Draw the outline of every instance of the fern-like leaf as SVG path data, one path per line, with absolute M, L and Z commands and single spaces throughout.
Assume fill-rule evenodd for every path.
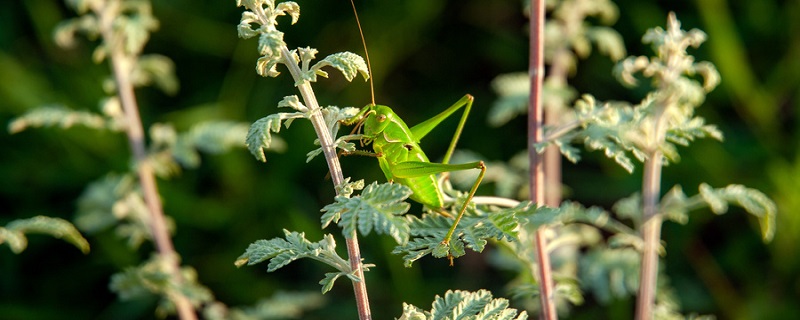
M 62 106 L 45 106 L 31 110 L 10 122 L 8 126 L 8 130 L 11 134 L 20 132 L 29 128 L 48 127 L 59 127 L 63 129 L 71 128 L 76 125 L 81 125 L 89 128 L 98 129 L 104 129 L 109 128 L 107 119 L 101 115 L 92 112 L 72 110 Z
M 37 216 L 32 218 L 15 220 L 7 224 L 6 227 L 0 227 L 0 244 L 7 243 L 14 253 L 21 253 L 27 246 L 27 239 L 25 235 L 33 233 L 46 234 L 66 241 L 72 244 L 82 251 L 84 254 L 89 252 L 89 243 L 72 224 L 65 220 L 57 218 L 42 216 Z
M 288 128 L 293 119 L 305 117 L 303 113 L 298 112 L 296 113 L 283 113 L 273 114 L 258 120 L 251 125 L 246 137 L 246 144 L 249 150 L 259 161 L 266 162 L 266 157 L 264 151 L 272 146 L 272 137 L 271 132 L 279 133 L 282 121 L 286 121 L 285 126 Z
M 436 295 L 430 311 L 425 311 L 413 305 L 404 304 L 403 309 L 403 314 L 399 319 L 442 320 L 471 319 L 524 320 L 528 317 L 526 312 L 510 308 L 508 300 L 501 298 L 493 298 L 492 294 L 486 290 L 482 290 L 471 292 L 458 290 L 456 291 L 447 291 L 443 297 Z
M 364 59 L 359 55 L 349 52 L 341 52 L 339 53 L 331 54 L 311 67 L 308 72 L 308 80 L 313 82 L 316 81 L 316 74 L 327 78 L 327 72 L 320 70 L 328 65 L 339 70 L 344 76 L 347 81 L 352 81 L 359 73 L 366 81 L 369 77 L 369 72 Z
M 453 219 L 437 214 L 424 214 L 422 218 L 410 217 L 411 235 L 415 237 L 407 244 L 398 246 L 393 250 L 393 254 L 404 254 L 404 266 L 409 267 L 417 260 L 429 254 L 436 258 L 456 258 L 465 255 L 465 247 L 477 252 L 482 252 L 490 239 L 501 241 L 515 241 L 518 236 L 516 230 L 519 224 L 517 215 L 525 211 L 529 203 L 525 202 L 516 207 L 488 213 L 477 210 L 468 210 L 457 227 L 452 239 L 447 243 L 442 242 L 453 223 Z
M 399 244 L 405 244 L 408 240 L 410 230 L 408 222 L 403 216 L 411 206 L 405 201 L 411 194 L 411 190 L 407 187 L 400 184 L 391 183 L 378 184 L 374 182 L 364 189 L 359 196 L 351 197 L 337 196 L 334 203 L 325 206 L 322 210 L 321 222 L 324 228 L 333 222 L 343 228 L 343 234 L 349 238 L 357 229 L 361 234 L 366 235 L 373 231 L 391 236 Z
M 700 196 L 709 206 L 714 213 L 719 214 L 725 213 L 728 207 L 728 203 L 735 204 L 741 207 L 759 219 L 762 235 L 762 239 L 766 242 L 771 241 L 774 235 L 775 229 L 775 217 L 777 213 L 777 208 L 774 202 L 764 194 L 757 190 L 740 185 L 730 185 L 724 188 L 719 188 L 715 189 L 706 184 L 700 184 Z
M 328 273 L 321 282 L 323 294 L 332 288 L 333 282 L 341 276 L 345 276 L 354 281 L 359 281 L 350 268 L 349 263 L 338 255 L 335 250 L 336 244 L 332 235 L 328 234 L 321 240 L 317 242 L 311 242 L 305 238 L 304 233 L 292 232 L 284 229 L 284 238 L 276 238 L 269 240 L 259 240 L 250 245 L 246 250 L 234 263 L 238 267 L 245 265 L 254 265 L 269 260 L 268 272 L 272 272 L 283 267 L 296 260 L 303 258 L 310 258 L 324 263 L 338 269 L 337 273 Z M 364 270 L 368 271 L 369 265 L 364 265 Z
M 175 308 L 172 298 L 175 294 L 180 294 L 188 299 L 191 304 L 197 306 L 213 302 L 214 298 L 211 291 L 197 281 L 197 273 L 192 267 L 184 267 L 180 268 L 181 281 L 177 282 L 170 272 L 169 260 L 155 254 L 152 258 L 138 266 L 127 268 L 123 271 L 113 275 L 109 286 L 111 290 L 117 293 L 122 300 L 126 300 L 149 295 L 156 295 L 161 297 L 157 313 L 164 315 L 174 312 Z

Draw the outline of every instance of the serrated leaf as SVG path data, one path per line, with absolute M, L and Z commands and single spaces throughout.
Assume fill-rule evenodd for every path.
M 307 112 L 308 108 L 304 105 L 296 95 L 289 95 L 291 96 L 286 96 L 278 103 L 278 107 L 288 107 L 296 110 L 300 112 Z
M 321 210 L 323 214 L 321 220 L 323 228 L 333 222 L 343 228 L 343 233 L 346 238 L 350 238 L 357 228 L 362 235 L 367 235 L 373 230 L 378 233 L 390 235 L 399 244 L 404 244 L 408 241 L 409 231 L 408 221 L 401 216 L 408 211 L 411 205 L 404 201 L 411 195 L 411 190 L 407 187 L 399 184 L 391 183 L 378 184 L 374 182 L 364 189 L 359 196 L 350 198 L 341 196 L 337 196 L 334 203 L 327 205 Z
M 333 273 L 327 273 L 325 274 L 325 278 L 318 283 L 323 286 L 321 290 L 322 294 L 329 292 L 332 288 L 336 279 L 337 279 L 344 274 L 340 272 L 337 272 Z
M 265 150 L 270 148 L 272 143 L 272 137 L 271 132 L 279 133 L 282 121 L 287 120 L 286 126 L 290 125 L 292 119 L 305 117 L 303 113 L 277 113 L 260 119 L 251 125 L 246 137 L 246 144 L 251 153 L 260 161 L 266 162 Z
M 490 292 L 482 289 L 476 292 L 460 291 L 447 291 L 444 297 L 436 295 L 430 311 L 425 311 L 413 305 L 404 304 L 403 309 L 403 314 L 400 319 L 452 320 L 457 319 L 516 319 L 520 320 L 527 319 L 527 313 L 524 311 L 520 312 L 516 309 L 508 308 L 508 300 L 501 298 L 493 298 Z
M 209 289 L 197 282 L 197 273 L 192 267 L 181 267 L 180 272 L 180 278 L 168 270 L 175 267 L 168 266 L 173 262 L 155 254 L 152 258 L 138 266 L 127 268 L 123 271 L 113 275 L 109 287 L 113 291 L 117 293 L 122 300 L 126 300 L 151 294 L 161 296 L 161 306 L 166 310 L 173 310 L 172 296 L 179 294 L 188 299 L 192 305 L 202 305 L 213 301 L 213 295 Z
M 28 128 L 49 127 L 59 127 L 63 129 L 71 128 L 76 125 L 80 125 L 95 129 L 106 129 L 108 125 L 107 119 L 101 115 L 92 112 L 72 110 L 62 106 L 45 106 L 33 109 L 11 121 L 8 126 L 8 131 L 13 134 L 20 132 Z
M 352 81 L 359 73 L 366 81 L 369 77 L 369 71 L 363 58 L 356 54 L 349 52 L 340 52 L 328 56 L 315 64 L 310 68 L 307 80 L 312 82 L 316 81 L 315 75 L 320 74 L 321 69 L 327 66 L 331 66 L 339 70 L 348 81 Z M 326 74 L 323 71 L 322 75 Z
M 295 2 L 291 1 L 286 1 L 279 3 L 276 7 L 275 11 L 281 15 L 288 14 L 291 16 L 291 24 L 295 24 L 298 21 L 300 13 L 300 9 L 299 5 Z
M 438 214 L 424 214 L 421 219 L 412 216 L 408 218 L 410 221 L 411 233 L 414 238 L 408 244 L 398 246 L 393 250 L 393 254 L 405 254 L 403 258 L 405 266 L 410 267 L 412 263 L 428 254 L 438 258 L 456 258 L 465 255 L 465 247 L 477 252 L 482 252 L 489 239 L 500 241 L 516 241 L 519 222 L 517 215 L 525 211 L 529 203 L 525 201 L 516 207 L 489 213 L 482 213 L 478 214 L 472 210 L 468 210 L 457 227 L 455 233 L 448 243 L 442 243 L 454 220 Z
M 350 268 L 349 263 L 338 255 L 335 250 L 336 244 L 331 234 L 325 235 L 323 239 L 317 242 L 311 242 L 305 239 L 304 233 L 292 232 L 284 229 L 284 238 L 276 238 L 269 240 L 259 240 L 250 245 L 246 250 L 235 262 L 236 267 L 244 265 L 254 265 L 269 260 L 268 268 L 268 272 L 272 272 L 296 260 L 303 258 L 310 258 L 327 264 L 337 269 L 341 273 L 350 273 Z
M 74 245 L 85 254 L 89 252 L 89 243 L 72 224 L 65 220 L 58 218 L 42 216 L 37 216 L 32 218 L 15 220 L 6 225 L 6 229 L 11 232 L 15 232 L 20 235 L 24 234 L 35 233 L 47 234 L 56 238 L 62 239 Z M 16 241 L 21 244 L 16 247 L 19 251 L 14 250 L 17 254 L 25 248 L 25 244 L 19 242 L 19 239 L 11 239 Z M 12 249 L 15 249 L 11 241 Z M 2 242 L 3 238 L 0 238 L 0 242 Z
M 705 202 L 709 204 L 713 211 L 718 214 L 724 213 L 727 209 L 727 204 L 730 203 L 738 205 L 759 219 L 763 241 L 768 242 L 773 238 L 775 229 L 775 217 L 777 213 L 777 208 L 774 202 L 768 197 L 760 191 L 736 184 L 727 186 L 724 188 L 715 189 L 706 184 L 700 185 L 700 195 Z

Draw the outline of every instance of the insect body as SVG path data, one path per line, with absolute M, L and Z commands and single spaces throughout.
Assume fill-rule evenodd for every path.
M 441 113 L 421 123 L 409 128 L 401 118 L 389 107 L 375 104 L 374 92 L 368 52 L 355 5 L 351 0 L 352 6 L 364 46 L 367 66 L 370 74 L 370 89 L 372 96 L 372 103 L 361 109 L 358 114 L 347 120 L 341 121 L 346 125 L 357 124 L 357 128 L 362 127 L 362 142 L 371 143 L 374 152 L 357 151 L 348 153 L 377 157 L 381 169 L 388 180 L 405 185 L 413 192 L 410 198 L 443 215 L 450 216 L 443 210 L 447 204 L 446 197 L 440 186 L 437 174 L 460 170 L 477 169 L 481 171 L 453 223 L 439 245 L 449 250 L 449 243 L 457 227 L 486 172 L 486 167 L 482 161 L 459 164 L 448 164 L 449 160 L 452 155 L 469 113 L 474 99 L 469 93 Z M 464 111 L 442 163 L 431 163 L 419 145 L 420 140 L 445 119 L 464 106 Z M 451 266 L 454 258 L 448 253 Z
M 448 164 L 471 107 L 473 98 L 466 94 L 463 98 L 441 113 L 411 128 L 387 106 L 370 104 L 349 120 L 343 122 L 347 125 L 357 124 L 363 128 L 362 141 L 372 144 L 374 153 L 359 151 L 352 153 L 377 157 L 382 171 L 388 180 L 405 185 L 412 190 L 411 199 L 420 203 L 435 211 L 444 213 L 443 209 L 447 204 L 436 174 L 458 170 L 481 169 L 481 173 L 472 188 L 466 201 L 460 209 L 455 221 L 442 241 L 444 245 L 448 244 L 457 226 L 485 173 L 486 167 L 482 161 L 460 164 Z M 461 120 L 442 163 L 431 163 L 419 144 L 420 140 L 445 119 L 462 107 L 466 107 Z

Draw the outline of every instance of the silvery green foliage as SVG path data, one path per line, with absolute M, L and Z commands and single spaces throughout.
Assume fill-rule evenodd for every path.
M 136 249 L 146 240 L 152 239 L 149 226 L 150 222 L 150 215 L 143 198 L 136 178 L 131 174 L 115 174 L 111 173 L 88 185 L 78 200 L 78 209 L 74 221 L 77 227 L 88 233 L 95 233 L 111 227 L 115 227 L 115 232 L 119 237 L 127 239 L 128 245 Z M 174 229 L 174 222 L 166 216 L 168 229 Z
M 260 75 L 274 77 L 280 74 L 276 68 L 278 63 L 302 63 L 302 76 L 297 81 L 304 80 L 315 83 L 317 74 L 327 78 L 327 73 L 321 69 L 326 66 L 332 66 L 340 70 L 350 82 L 359 71 L 366 79 L 368 75 L 366 64 L 360 56 L 347 52 L 330 55 L 310 68 L 310 63 L 315 57 L 317 50 L 312 48 L 300 48 L 296 51 L 291 51 L 289 57 L 284 56 L 286 45 L 283 32 L 277 30 L 277 17 L 285 15 L 291 16 L 291 24 L 297 23 L 301 11 L 297 3 L 290 1 L 281 2 L 277 4 L 271 0 L 237 0 L 237 6 L 243 6 L 247 9 L 243 14 L 238 29 L 239 38 L 247 39 L 255 36 L 259 36 L 258 50 L 262 56 L 257 63 L 257 70 Z
M 696 62 L 686 51 L 688 47 L 697 47 L 705 40 L 705 34 L 695 28 L 687 33 L 680 29 L 680 24 L 672 13 L 669 18 L 667 30 L 656 28 L 648 32 L 642 40 L 646 43 L 652 43 L 657 55 L 652 58 L 642 56 L 628 58 L 617 65 L 615 72 L 624 83 L 632 85 L 638 82 L 633 74 L 640 73 L 652 80 L 655 90 L 650 93 L 637 105 L 598 103 L 593 97 L 586 95 L 575 104 L 572 122 L 547 130 L 546 141 L 536 147 L 539 151 L 549 144 L 555 144 L 567 158 L 573 162 L 579 160 L 579 150 L 569 145 L 570 141 L 581 141 L 589 150 L 601 150 L 626 170 L 632 172 L 634 164 L 628 153 L 643 163 L 649 150 L 659 150 L 668 161 L 677 162 L 679 158 L 676 145 L 687 146 L 693 139 L 710 137 L 721 141 L 723 135 L 715 126 L 705 124 L 704 119 L 694 116 L 694 109 L 704 101 L 705 93 L 713 89 L 719 82 L 719 74 L 710 62 Z M 695 74 L 702 77 L 702 83 L 694 79 Z M 663 139 L 657 139 L 663 133 Z
M 282 319 L 300 319 L 304 311 L 321 307 L 325 302 L 324 298 L 321 294 L 313 292 L 278 292 L 269 298 L 260 300 L 253 306 L 247 307 L 240 307 L 228 309 L 228 307 L 220 303 L 215 303 L 204 308 L 203 313 L 203 318 L 209 320 L 259 320 Z
M 54 35 L 55 41 L 59 46 L 66 48 L 74 46 L 76 33 L 84 33 L 92 41 L 99 37 L 102 41 L 93 52 L 93 60 L 97 63 L 102 62 L 114 50 L 121 50 L 127 58 L 132 59 L 130 76 L 132 84 L 137 87 L 153 84 L 168 94 L 174 94 L 178 89 L 178 81 L 174 74 L 174 63 L 168 58 L 158 54 L 142 55 L 142 50 L 149 39 L 150 33 L 158 29 L 160 23 L 152 14 L 150 1 L 114 0 L 68 0 L 68 4 L 82 16 L 67 20 L 59 24 L 55 29 Z M 107 79 L 103 84 L 107 92 L 112 93 L 115 89 L 115 83 L 113 79 Z M 109 28 L 105 28 L 100 24 L 105 19 L 113 19 L 113 25 Z M 117 41 L 111 39 L 122 39 Z
M 353 197 L 338 195 L 334 203 L 327 205 L 320 211 L 324 212 L 321 217 L 322 227 L 326 228 L 330 223 L 337 223 L 342 229 L 343 234 L 346 238 L 358 231 L 363 235 L 368 235 L 373 229 L 376 233 L 390 235 L 400 245 L 407 244 L 410 230 L 408 221 L 403 215 L 410 209 L 410 204 L 404 201 L 413 193 L 408 187 L 400 184 L 392 183 L 379 184 L 374 182 L 364 188 L 360 195 Z
M 59 105 L 52 105 L 35 108 L 16 118 L 11 121 L 8 126 L 8 131 L 13 134 L 23 131 L 29 128 L 52 127 L 58 127 L 62 129 L 67 129 L 77 125 L 83 126 L 88 128 L 101 130 L 122 131 L 125 127 L 125 121 L 119 101 L 116 97 L 109 97 L 101 101 L 99 107 L 102 113 L 100 114 L 92 112 L 79 110 L 75 110 Z
M 158 176 L 165 178 L 172 177 L 179 173 L 182 167 L 193 169 L 200 166 L 200 152 L 211 154 L 219 154 L 224 153 L 234 148 L 241 148 L 245 147 L 244 141 L 249 127 L 248 123 L 243 123 L 228 121 L 207 121 L 195 124 L 186 132 L 178 133 L 171 124 L 155 124 L 151 126 L 149 131 L 152 142 L 148 154 L 148 161 Z M 278 138 L 271 146 L 271 151 L 282 152 L 285 148 L 285 143 Z
M 257 60 L 256 71 L 264 77 L 277 77 L 280 73 L 277 69 L 277 64 L 285 64 L 290 70 L 297 86 L 317 81 L 317 76 L 327 77 L 328 73 L 323 68 L 332 67 L 340 71 L 348 81 L 352 81 L 359 73 L 366 79 L 370 76 L 365 62 L 359 55 L 348 52 L 334 53 L 312 65 L 312 61 L 316 58 L 317 50 L 311 47 L 299 48 L 290 51 L 286 46 L 283 33 L 276 28 L 279 16 L 290 15 L 292 25 L 298 21 L 300 13 L 298 4 L 291 1 L 276 3 L 271 0 L 237 0 L 237 6 L 242 6 L 246 8 L 242 15 L 238 30 L 239 37 L 245 39 L 259 36 L 258 51 L 263 56 Z M 297 112 L 277 113 L 257 120 L 251 127 L 247 135 L 247 145 L 252 154 L 260 161 L 265 162 L 266 160 L 263 150 L 270 147 L 272 140 L 271 132 L 278 133 L 282 123 L 288 128 L 293 119 L 304 118 L 310 119 L 312 114 L 319 111 L 304 105 L 297 96 L 292 95 L 284 98 L 277 106 L 282 107 L 290 107 Z M 343 116 L 353 112 L 348 108 L 340 110 L 334 107 L 328 107 L 324 114 L 329 128 L 334 134 L 338 127 L 338 120 L 347 118 Z M 344 140 L 336 140 L 336 146 L 346 150 L 355 148 L 352 144 Z M 308 160 L 319 154 L 322 150 L 315 150 L 308 153 Z
M 436 295 L 430 311 L 423 310 L 413 305 L 403 303 L 403 313 L 399 320 L 444 320 L 467 319 L 488 319 L 497 320 L 506 319 L 510 320 L 514 319 L 523 320 L 529 318 L 525 311 L 520 312 L 516 309 L 510 308 L 508 300 L 501 298 L 493 298 L 492 294 L 486 290 L 481 290 L 474 292 L 457 290 L 455 291 L 447 291 L 443 297 Z
M 515 207 L 503 209 L 496 211 L 487 211 L 470 205 L 457 227 L 449 243 L 442 242 L 453 223 L 453 218 L 449 218 L 437 213 L 433 214 L 425 214 L 420 218 L 409 216 L 411 241 L 395 248 L 392 254 L 403 254 L 404 266 L 409 267 L 417 260 L 429 254 L 437 258 L 457 258 L 465 254 L 465 247 L 477 252 L 482 252 L 489 240 L 513 242 L 519 240 L 517 231 L 520 224 L 517 215 L 530 210 L 530 203 L 524 202 Z M 463 199 L 458 199 L 456 203 L 463 203 Z
M 527 175 L 529 168 L 528 156 L 527 152 L 521 152 L 513 156 L 508 162 L 502 161 L 490 161 L 481 155 L 470 150 L 458 149 L 454 151 L 450 163 L 465 163 L 483 160 L 486 166 L 486 173 L 480 185 L 486 185 L 490 183 L 494 183 L 495 193 L 498 197 L 518 199 L 527 197 L 526 193 Z M 469 189 L 476 180 L 479 173 L 474 170 L 451 171 L 449 178 L 452 184 L 462 189 Z
M 106 118 L 101 115 L 92 112 L 72 110 L 62 106 L 55 105 L 53 106 L 45 106 L 33 109 L 9 123 L 8 130 L 12 134 L 20 132 L 29 128 L 46 127 L 58 127 L 66 129 L 76 125 L 81 125 L 89 128 L 98 129 L 103 129 L 107 127 L 107 123 Z
M 640 252 L 631 247 L 613 248 L 601 247 L 590 250 L 587 254 L 581 256 L 579 275 L 584 289 L 593 293 L 594 297 L 601 303 L 608 303 L 613 299 L 623 298 L 634 295 L 638 291 L 639 282 Z
M 180 271 L 182 276 L 180 282 L 176 282 L 169 269 L 170 262 L 161 256 L 155 254 L 152 258 L 138 266 L 127 268 L 123 271 L 113 275 L 109 286 L 112 291 L 117 293 L 121 300 L 127 300 L 150 295 L 161 296 L 161 301 L 156 313 L 162 317 L 175 313 L 175 306 L 169 297 L 180 294 L 189 300 L 191 304 L 197 308 L 205 304 L 213 303 L 214 299 L 212 292 L 207 288 L 197 282 L 197 273 L 192 267 L 182 267 Z
M 304 233 L 292 232 L 284 229 L 284 238 L 276 238 L 269 240 L 259 240 L 251 244 L 241 256 L 235 262 L 236 266 L 253 265 L 269 260 L 267 272 L 272 272 L 283 267 L 296 260 L 303 258 L 308 258 L 322 262 L 337 269 L 339 272 L 326 273 L 325 278 L 320 281 L 322 288 L 322 293 L 328 292 L 339 277 L 344 276 L 354 281 L 361 281 L 350 268 L 349 262 L 340 257 L 335 250 L 336 244 L 332 234 L 325 235 L 323 239 L 313 243 L 306 239 Z M 369 265 L 363 265 L 364 271 L 368 271 Z
M 340 128 L 342 120 L 350 119 L 358 113 L 360 109 L 351 107 L 340 108 L 333 106 L 329 106 L 321 109 L 326 126 L 329 130 L 332 137 L 336 137 Z M 333 143 L 335 148 L 347 152 L 352 152 L 356 150 L 356 147 L 354 143 L 349 141 L 361 139 L 361 135 L 357 134 L 345 135 L 337 138 Z M 320 147 L 307 153 L 307 158 L 306 162 L 310 162 L 315 157 L 323 153 L 322 147 Z M 315 145 L 319 145 L 319 139 L 314 140 Z
M 62 219 L 43 216 L 37 216 L 31 218 L 14 220 L 10 222 L 4 227 L 0 227 L 0 244 L 6 243 L 14 253 L 19 254 L 27 248 L 28 241 L 26 235 L 29 234 L 46 234 L 56 238 L 59 238 L 72 244 L 85 253 L 89 253 L 89 243 L 71 223 Z

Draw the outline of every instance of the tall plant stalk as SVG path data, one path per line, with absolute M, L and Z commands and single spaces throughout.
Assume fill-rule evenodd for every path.
M 163 211 L 152 166 L 148 163 L 143 125 L 139 113 L 139 109 L 130 77 L 134 66 L 136 55 L 127 53 L 123 43 L 125 39 L 120 39 L 114 29 L 114 20 L 121 14 L 122 4 L 119 0 L 106 2 L 93 2 L 92 10 L 98 15 L 100 33 L 109 51 L 109 60 L 114 78 L 117 92 L 126 120 L 126 132 L 146 206 L 150 215 L 150 222 L 149 227 L 159 255 L 166 261 L 164 266 L 166 271 L 175 283 L 183 283 L 179 268 L 179 257 L 176 252 L 170 237 Z M 192 320 L 197 319 L 194 309 L 189 300 L 181 293 L 174 291 L 169 294 L 170 299 L 174 304 L 181 320 Z
M 340 164 L 329 129 L 326 124 L 320 110 L 319 104 L 309 82 L 302 78 L 300 69 L 296 62 L 290 60 L 292 56 L 287 47 L 282 45 L 281 53 L 285 60 L 284 63 L 288 67 L 293 78 L 297 82 L 302 82 L 297 86 L 305 103 L 312 112 L 310 119 L 317 135 L 330 172 L 332 181 L 337 195 L 341 192 L 335 187 L 339 186 L 343 183 L 344 179 Z M 360 320 L 364 320 L 371 319 L 371 314 L 366 285 L 364 277 L 362 260 L 356 231 L 354 230 L 350 236 L 346 238 L 346 243 L 349 263 L 351 268 L 360 281 L 352 281 L 359 317 Z
M 545 203 L 544 156 L 538 153 L 534 145 L 541 142 L 543 138 L 542 84 L 544 76 L 544 27 L 545 13 L 543 0 L 536 0 L 531 2 L 530 46 L 529 74 L 531 78 L 531 83 L 528 118 L 528 146 L 530 162 L 530 199 L 539 205 Z M 535 231 L 535 243 L 537 260 L 539 264 L 538 273 L 542 311 L 542 318 L 548 320 L 557 319 L 554 291 L 549 256 L 547 250 L 546 227 L 542 226 Z
M 663 101 L 654 111 L 652 122 L 654 132 L 647 151 L 647 158 L 644 163 L 644 167 L 642 191 L 642 224 L 641 231 L 644 244 L 641 263 L 639 289 L 636 311 L 636 320 L 648 320 L 652 318 L 655 301 L 659 260 L 658 253 L 660 245 L 660 234 L 663 217 L 658 213 L 658 205 L 660 194 L 661 175 L 664 156 L 658 147 L 664 143 L 666 131 L 664 112 L 671 102 Z

